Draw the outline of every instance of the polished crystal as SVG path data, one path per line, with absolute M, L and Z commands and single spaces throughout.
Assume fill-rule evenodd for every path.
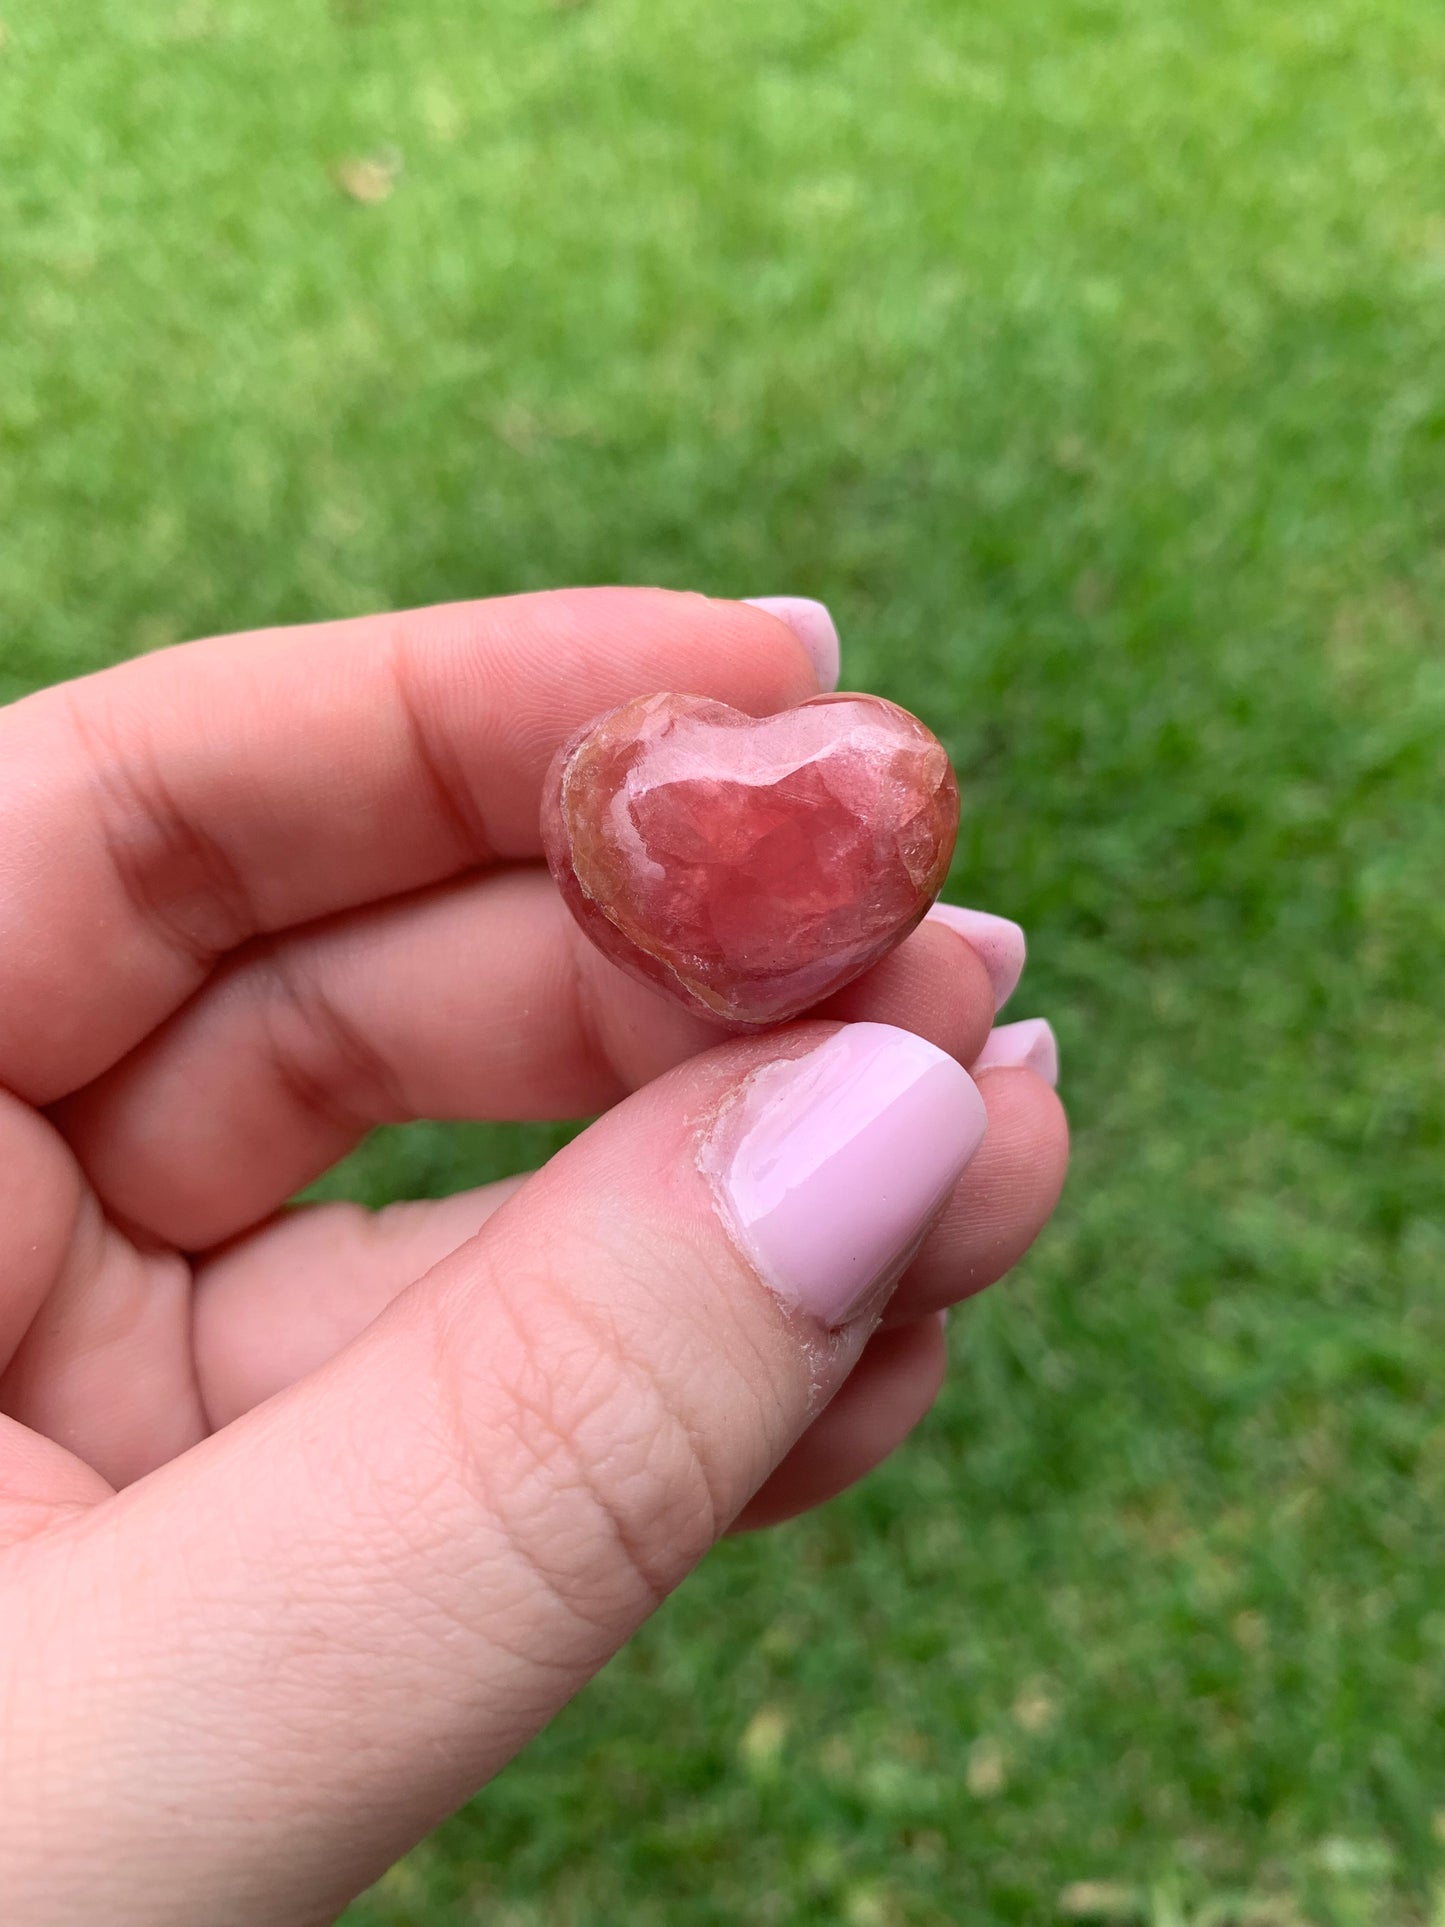
M 771 716 L 756 719 L 715 700 L 660 693 L 632 701 L 594 721 L 562 748 L 549 771 L 543 807 L 543 838 L 551 871 L 583 931 L 616 963 L 690 1007 L 731 1023 L 761 1025 L 795 1017 L 878 961 L 922 919 L 944 881 L 957 833 L 959 798 L 946 751 L 908 711 L 868 694 L 825 696 Z

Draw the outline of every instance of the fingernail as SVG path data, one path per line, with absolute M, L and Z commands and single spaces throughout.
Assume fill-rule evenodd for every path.
M 743 599 L 750 605 L 773 615 L 788 626 L 813 660 L 821 691 L 830 692 L 837 690 L 840 674 L 840 647 L 837 629 L 826 606 L 820 601 L 800 597 L 782 596 Z
M 976 1073 L 995 1068 L 1029 1068 L 1054 1087 L 1058 1084 L 1059 1060 L 1057 1041 L 1049 1023 L 1040 1017 L 995 1027 L 990 1033 L 973 1067 Z
M 803 1057 L 771 1063 L 753 1075 L 717 1126 L 703 1160 L 734 1234 L 766 1283 L 786 1302 L 835 1327 L 880 1308 L 983 1138 L 987 1117 L 979 1091 L 955 1060 L 911 1033 L 883 1025 L 859 1022 L 840 1031 Z
M 983 962 L 994 990 L 995 1012 L 1001 1009 L 1017 987 L 1026 959 L 1026 940 L 1024 930 L 1016 923 L 993 914 L 939 902 L 928 911 L 928 917 L 945 925 L 964 939 Z

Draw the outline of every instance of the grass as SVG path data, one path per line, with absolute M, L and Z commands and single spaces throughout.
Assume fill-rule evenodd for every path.
M 583 579 L 827 596 L 843 628 L 849 678 L 918 708 L 948 739 L 964 775 L 968 816 L 951 893 L 1023 919 L 1033 956 L 1016 1014 L 1048 1013 L 1060 1032 L 1079 1157 L 1060 1221 L 1012 1285 L 955 1320 L 952 1386 L 914 1447 L 858 1494 L 779 1536 L 726 1546 L 622 1658 L 499 1782 L 354 1908 L 353 1927 L 645 1927 L 672 1922 L 994 1927 L 1068 1920 L 1352 1926 L 1445 1920 L 1445 1450 L 1440 987 L 1445 691 L 1445 17 L 1410 0 L 1042 0 L 1035 7 L 864 0 L 498 0 L 484 9 L 408 0 L 113 0 L 102 12 L 6 0 L 0 64 L 0 695 L 188 634 Z M 382 1135 L 333 1181 L 364 1196 L 444 1189 L 536 1158 L 544 1136 L 426 1129 Z

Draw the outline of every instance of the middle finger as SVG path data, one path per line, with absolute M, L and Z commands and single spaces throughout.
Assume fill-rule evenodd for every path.
M 726 1033 L 632 980 L 601 956 L 576 928 L 544 870 L 529 866 L 471 877 L 248 946 L 178 1013 L 114 1068 L 53 1111 L 104 1204 L 127 1222 L 186 1250 L 203 1250 L 253 1225 L 337 1160 L 377 1124 L 423 1117 L 514 1120 L 581 1116 L 597 1112 Z M 906 1026 L 970 1064 L 988 1034 L 995 998 L 981 957 L 953 928 L 929 920 L 888 957 L 815 1013 Z

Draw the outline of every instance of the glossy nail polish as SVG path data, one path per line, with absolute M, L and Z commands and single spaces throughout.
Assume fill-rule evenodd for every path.
M 976 1073 L 996 1068 L 1029 1068 L 1054 1087 L 1058 1084 L 1059 1058 L 1056 1038 L 1048 1021 L 1039 1018 L 994 1027 L 973 1067 Z
M 834 1328 L 879 1310 L 985 1134 L 986 1114 L 974 1082 L 952 1058 L 908 1031 L 861 1022 L 847 1026 L 801 1057 L 776 1061 L 753 1073 L 715 1127 L 702 1161 L 733 1234 L 765 1282 L 785 1301 Z

